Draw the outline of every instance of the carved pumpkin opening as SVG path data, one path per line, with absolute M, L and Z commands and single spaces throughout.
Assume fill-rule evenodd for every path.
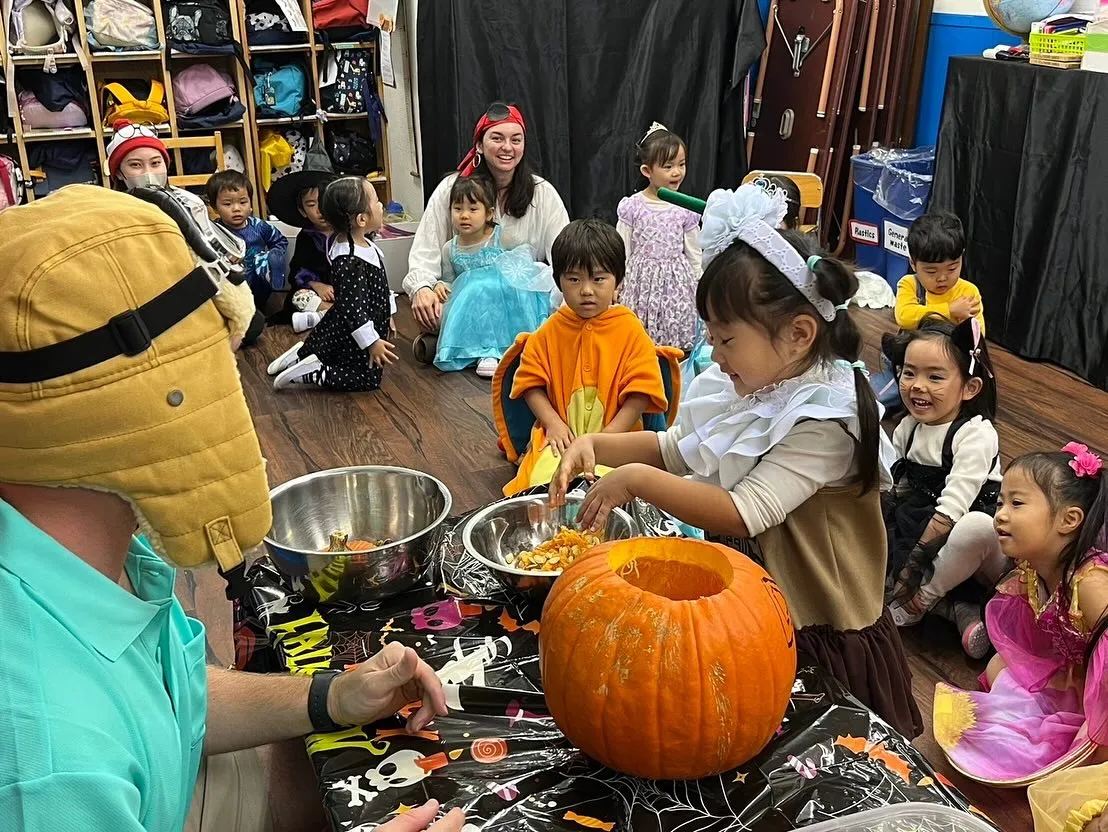
M 675 601 L 692 601 L 722 593 L 733 581 L 733 569 L 724 556 L 710 548 L 675 546 L 669 549 L 660 541 L 633 540 L 614 545 L 608 555 L 608 566 L 626 582 L 648 593 Z

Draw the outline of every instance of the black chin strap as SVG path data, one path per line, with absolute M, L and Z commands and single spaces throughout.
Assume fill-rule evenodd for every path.
M 184 319 L 217 294 L 216 286 L 203 268 L 197 268 L 166 290 L 137 309 L 127 311 L 110 319 L 105 325 L 61 342 L 22 352 L 0 352 L 0 383 L 23 384 L 42 382 L 76 373 L 121 355 L 135 356 L 145 352 L 156 338 Z

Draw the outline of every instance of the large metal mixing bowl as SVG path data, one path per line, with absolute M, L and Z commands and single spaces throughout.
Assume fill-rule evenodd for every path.
M 507 586 L 536 596 L 546 594 L 561 573 L 519 569 L 507 564 L 506 556 L 533 549 L 556 534 L 562 521 L 573 524 L 584 496 L 569 494 L 563 519 L 552 512 L 546 495 L 516 497 L 495 503 L 477 512 L 467 520 L 462 529 L 462 542 L 467 553 L 483 564 Z M 621 509 L 615 509 L 610 513 L 605 530 L 606 540 L 625 539 L 635 536 L 635 525 L 629 514 Z
M 444 484 L 430 475 L 405 468 L 377 466 L 358 466 L 320 471 L 287 482 L 270 491 L 274 524 L 264 542 L 278 570 L 299 582 L 302 591 L 323 601 L 359 603 L 398 595 L 418 581 L 431 554 L 441 542 L 443 523 L 451 511 L 452 497 Z M 392 540 L 387 545 L 368 551 L 337 553 L 326 551 L 334 532 L 348 533 L 351 540 Z

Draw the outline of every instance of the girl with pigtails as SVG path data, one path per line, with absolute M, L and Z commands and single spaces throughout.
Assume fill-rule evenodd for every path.
M 778 229 L 788 208 L 782 194 L 746 184 L 735 191 L 716 190 L 705 204 L 701 237 L 705 269 L 697 289 L 697 313 L 705 321 L 715 364 L 691 382 L 674 427 L 662 433 L 597 434 L 580 437 L 567 449 L 551 487 L 552 503 L 560 503 L 573 476 L 593 477 L 597 465 L 616 468 L 593 484 L 577 518 L 582 527 L 602 528 L 611 509 L 638 497 L 760 561 L 782 589 L 796 630 L 800 664 L 818 666 L 844 684 L 855 696 L 909 738 L 919 734 L 923 725 L 911 691 L 911 675 L 897 629 L 883 601 L 887 544 L 880 497 L 888 441 L 880 430 L 878 406 L 861 361 L 862 334 L 846 312 L 858 280 L 842 262 L 820 254 L 810 237 Z

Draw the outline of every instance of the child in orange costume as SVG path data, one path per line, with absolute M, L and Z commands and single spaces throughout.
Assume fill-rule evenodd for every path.
M 510 394 L 512 399 L 524 398 L 535 418 L 529 449 L 521 461 L 517 475 L 503 490 L 509 496 L 536 485 L 548 484 L 563 452 L 576 436 L 599 432 L 625 432 L 642 429 L 642 413 L 665 413 L 668 407 L 659 361 L 659 352 L 638 319 L 627 307 L 612 304 L 625 274 L 624 244 L 615 229 L 600 220 L 579 220 L 567 225 L 552 246 L 552 267 L 566 303 L 533 334 L 520 337 L 523 352 Z M 511 362 L 506 355 L 502 368 Z

